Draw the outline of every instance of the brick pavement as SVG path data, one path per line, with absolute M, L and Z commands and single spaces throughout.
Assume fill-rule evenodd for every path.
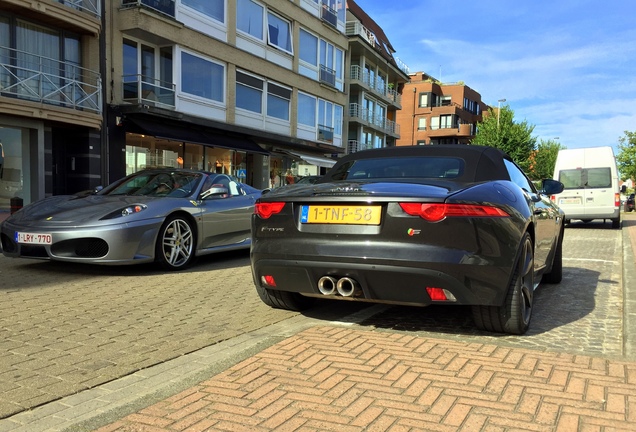
M 511 431 L 517 430 L 564 431 L 636 430 L 636 362 L 615 360 L 602 357 L 543 351 L 415 336 L 409 334 L 318 326 L 303 331 L 251 357 L 206 381 L 104 427 L 98 432 L 187 430 L 236 431 L 278 430 L 303 431 Z M 632 266 L 635 262 L 632 251 L 636 249 L 636 218 L 626 214 L 623 226 L 633 247 L 625 250 Z
M 94 419 L 89 421 L 75 412 L 84 399 L 86 412 L 98 398 L 107 399 L 103 388 L 97 396 L 84 393 L 61 400 L 56 409 L 67 408 L 69 414 L 47 416 L 33 411 L 41 420 L 15 430 L 171 431 L 176 430 L 241 431 L 245 430 L 356 431 L 448 430 L 509 431 L 518 430 L 567 431 L 636 430 L 636 362 L 602 356 L 537 350 L 492 343 L 469 342 L 379 329 L 371 331 L 340 323 L 293 326 L 294 318 L 277 324 L 268 348 L 254 346 L 255 351 L 233 366 L 217 370 L 175 394 L 133 410 L 122 408 L 117 420 Z M 633 271 L 636 240 L 636 216 L 625 215 L 623 246 Z M 190 361 L 184 355 L 173 375 L 185 375 Z M 636 326 L 628 311 L 625 332 L 636 332 Z M 624 286 L 635 279 L 629 271 L 624 271 L 621 280 Z M 75 417 L 75 427 L 58 421 Z M 0 430 L 13 430 L 5 423 L 0 422 Z
M 417 337 L 405 334 L 364 331 L 337 327 L 313 327 L 275 345 L 200 384 L 107 426 L 100 428 L 99 432 L 197 430 L 228 431 L 418 431 L 603 430 L 634 430 L 636 426 L 636 363 L 613 361 L 587 356 L 545 352 Z

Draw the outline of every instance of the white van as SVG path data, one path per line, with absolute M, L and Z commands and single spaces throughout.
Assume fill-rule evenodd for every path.
M 565 222 L 569 223 L 573 218 L 588 222 L 595 219 L 612 220 L 612 228 L 620 228 L 620 195 L 618 173 L 616 162 L 612 147 L 608 146 L 560 150 L 558 154 L 553 178 L 563 183 L 565 187 L 563 192 L 551 198 L 565 213 Z

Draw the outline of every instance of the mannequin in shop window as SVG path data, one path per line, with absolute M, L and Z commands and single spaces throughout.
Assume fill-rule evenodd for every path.
M 286 184 L 291 185 L 289 184 L 294 184 L 294 178 L 293 174 L 291 170 L 288 170 L 286 174 Z
M 276 171 L 272 170 L 270 173 L 270 182 L 271 188 L 274 188 L 280 186 L 280 179 Z

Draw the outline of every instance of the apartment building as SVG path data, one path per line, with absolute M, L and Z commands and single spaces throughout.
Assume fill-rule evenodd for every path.
M 468 144 L 475 136 L 477 125 L 482 119 L 482 113 L 488 111 L 489 106 L 482 102 L 480 94 L 463 83 L 442 83 L 425 72 L 418 72 L 410 75 L 410 81 L 404 86 L 402 110 L 397 113 L 397 122 L 400 127 L 401 135 L 397 141 L 397 145 L 454 144 Z
M 109 65 L 106 78 L 109 178 L 113 179 L 151 165 L 204 169 L 234 175 L 256 187 L 270 187 L 272 177 L 283 180 L 289 171 L 295 176 L 315 174 L 333 165 L 335 161 L 327 156 L 344 153 L 346 138 L 344 123 L 346 55 L 348 40 L 345 34 L 345 6 L 335 0 L 114 0 L 106 5 L 106 56 Z
M 402 107 L 402 89 L 409 79 L 407 67 L 393 55 L 395 51 L 380 26 L 352 0 L 347 0 L 347 14 L 346 33 L 349 39 L 350 66 L 349 71 L 349 100 L 347 117 L 348 129 L 347 152 L 351 153 L 361 150 L 395 145 L 400 136 L 400 127 L 396 120 L 396 114 Z
M 100 41 L 103 33 L 101 0 L 66 1 L 42 0 L 0 0 L 0 210 L 7 210 L 15 199 L 22 205 L 49 195 L 86 189 L 100 180 L 101 169 L 103 109 L 102 92 L 102 51 Z

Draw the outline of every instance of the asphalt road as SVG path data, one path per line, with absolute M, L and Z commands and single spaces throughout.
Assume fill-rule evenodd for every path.
M 536 293 L 534 315 L 529 333 L 520 337 L 483 333 L 474 329 L 469 309 L 461 307 L 416 308 L 375 306 L 345 302 L 328 302 L 302 315 L 296 313 L 271 309 L 260 302 L 253 288 L 247 252 L 201 258 L 189 271 L 167 274 L 152 266 L 110 267 L 84 266 L 0 257 L 0 430 L 10 430 L 9 423 L 2 421 L 70 395 L 83 392 L 199 351 L 235 340 L 263 329 L 278 325 L 286 326 L 289 330 L 327 325 L 348 325 L 367 331 L 396 333 L 455 341 L 466 345 L 485 344 L 550 352 L 591 355 L 611 359 L 636 361 L 632 336 L 636 331 L 626 312 L 631 269 L 624 269 L 623 256 L 631 251 L 627 228 L 636 225 L 636 216 L 626 215 L 623 230 L 613 230 L 610 223 L 574 224 L 567 228 L 564 246 L 564 279 L 560 285 L 542 285 Z M 254 351 L 280 342 L 285 335 L 263 335 L 254 345 Z M 247 352 L 216 365 L 220 371 L 244 359 Z M 633 255 L 627 265 L 634 266 Z

